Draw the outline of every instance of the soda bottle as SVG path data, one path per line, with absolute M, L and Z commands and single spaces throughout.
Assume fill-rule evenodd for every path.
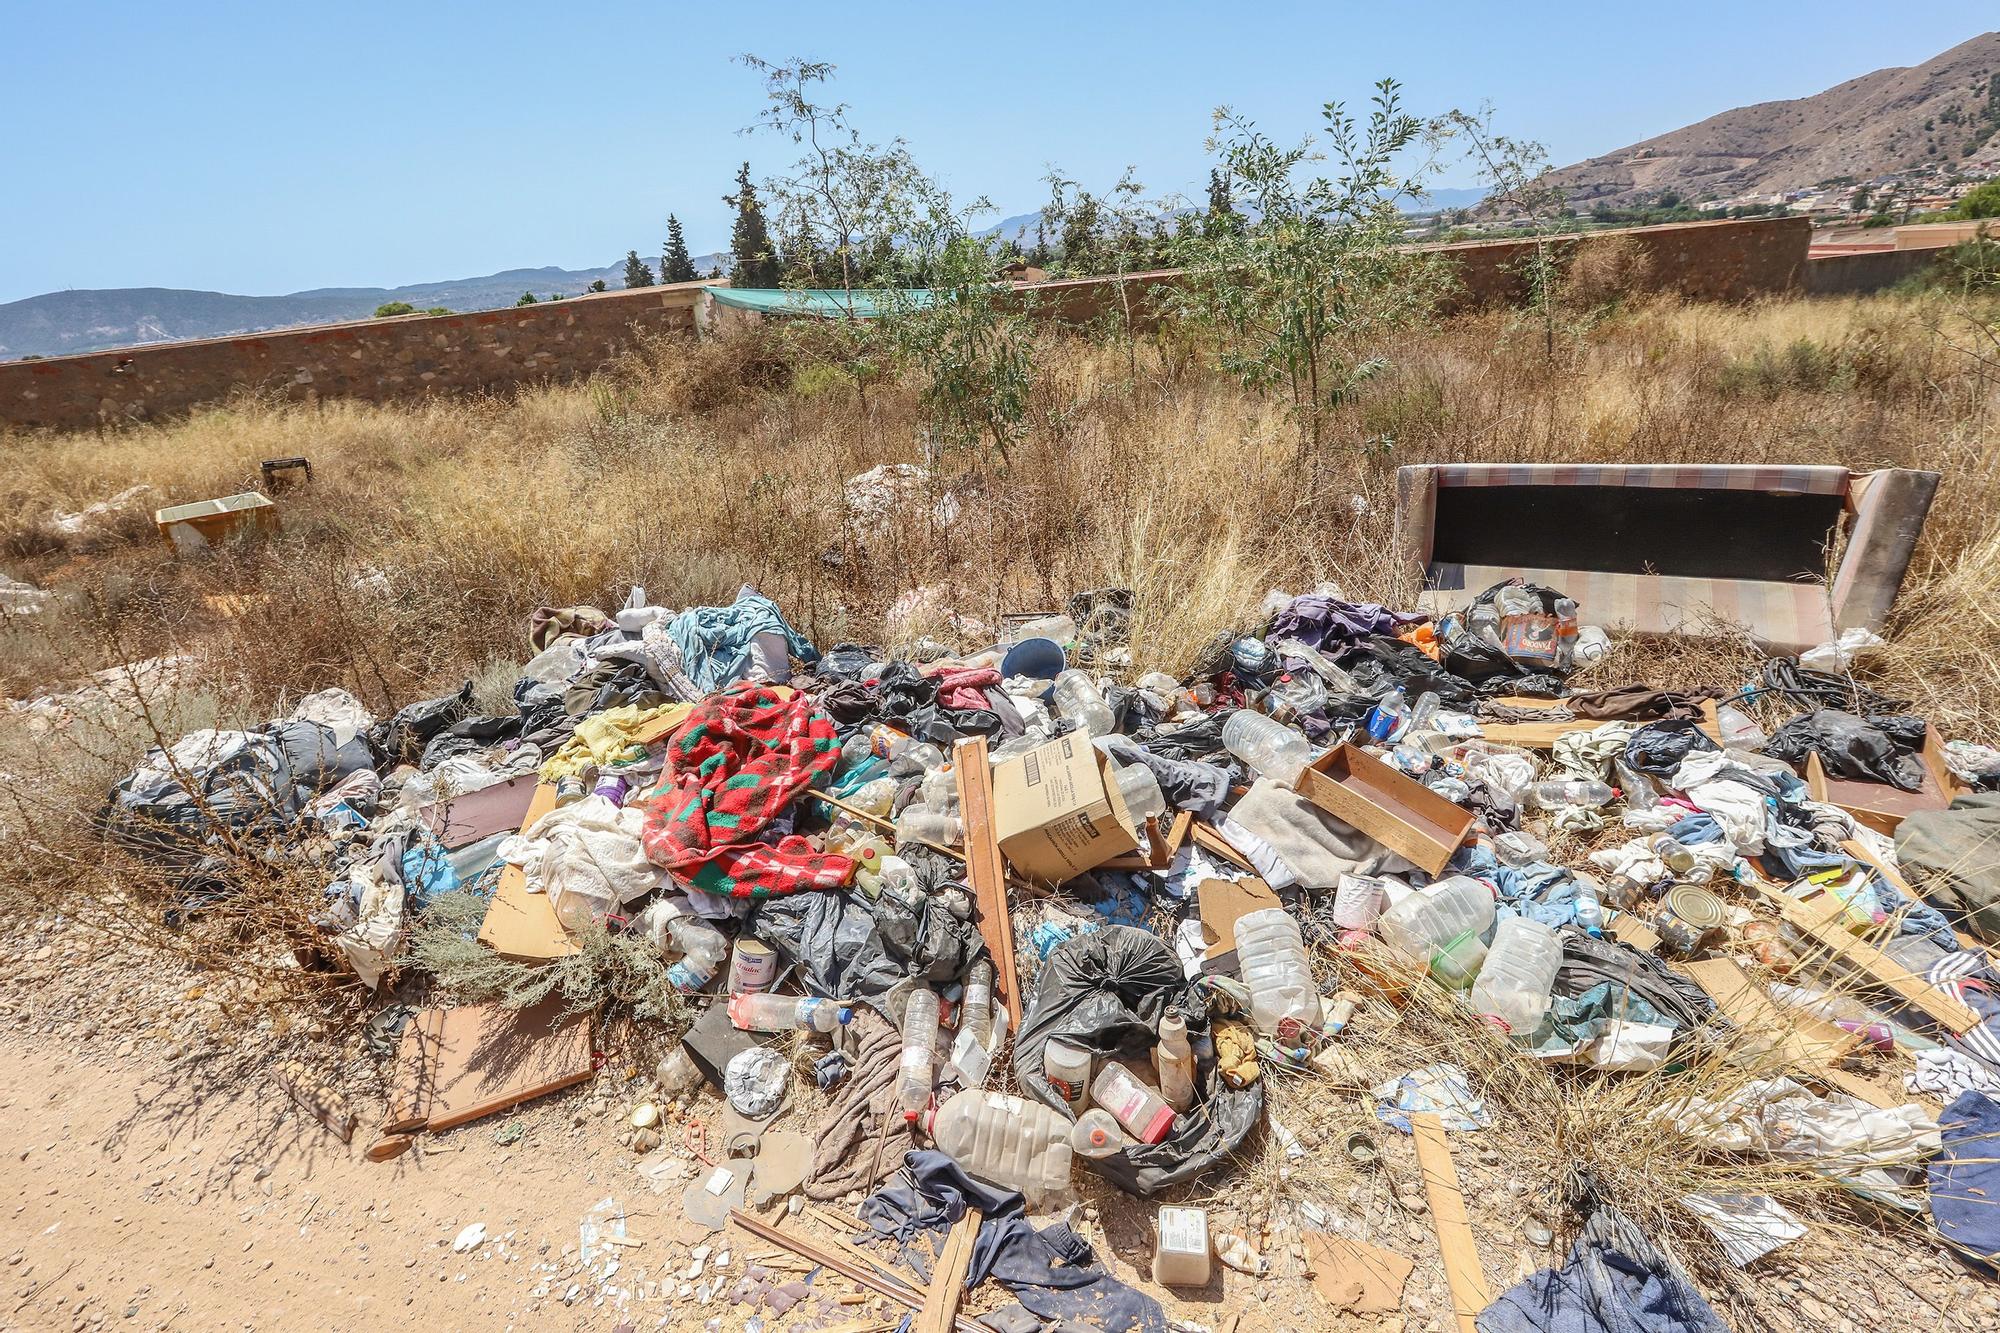
M 1387 743 L 1401 730 L 1409 716 L 1405 691 L 1402 686 L 1396 686 L 1381 699 L 1365 716 L 1364 727 L 1368 735 L 1374 740 Z

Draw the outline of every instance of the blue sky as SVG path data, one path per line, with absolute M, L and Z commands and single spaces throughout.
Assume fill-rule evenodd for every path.
M 806 56 L 839 64 L 841 93 L 868 134 L 906 136 L 920 161 L 962 195 L 986 194 L 1007 214 L 1039 207 L 1049 166 L 1105 187 L 1130 163 L 1154 193 L 1201 190 L 1209 110 L 1226 102 L 1288 138 L 1309 128 L 1327 97 L 1363 98 L 1380 75 L 1400 77 L 1417 111 L 1493 102 L 1502 130 L 1544 140 L 1558 164 L 1597 154 L 1747 102 L 1805 95 L 1879 67 L 1921 63 L 1991 23 L 1991 4 L 1760 0 L 1642 5 L 1595 3 L 1220 4 L 730 5 L 325 0 L 0 2 L 0 166 L 0 302 L 63 287 L 172 286 L 264 294 L 321 286 L 387 286 L 548 264 L 577 268 L 659 251 L 669 210 L 679 213 L 697 253 L 725 244 L 729 216 L 720 200 L 745 156 L 759 176 L 785 159 L 784 144 L 738 134 L 759 108 L 759 83 L 731 55 Z M 1474 184 L 1463 167 L 1442 183 Z

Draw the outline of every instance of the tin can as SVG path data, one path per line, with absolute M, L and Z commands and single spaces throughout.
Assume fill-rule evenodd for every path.
M 556 798 L 558 804 L 567 804 L 582 799 L 587 792 L 582 777 L 575 775 L 570 775 L 559 779 L 556 785 Z
M 1722 929 L 1726 920 L 1726 911 L 1721 899 L 1707 890 L 1691 884 L 1679 884 L 1669 888 L 1663 898 L 1654 925 L 1660 937 L 1663 951 L 1681 957 L 1691 957 L 1700 952 L 1706 942 Z
M 776 953 L 767 945 L 752 938 L 741 938 L 736 943 L 732 954 L 728 976 L 729 993 L 758 992 L 766 990 L 775 982 L 778 968 Z

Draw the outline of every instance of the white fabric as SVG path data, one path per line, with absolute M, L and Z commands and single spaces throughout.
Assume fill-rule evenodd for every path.
M 306 695 L 288 717 L 290 722 L 313 722 L 325 727 L 333 734 L 335 745 L 346 745 L 360 733 L 373 726 L 377 720 L 353 694 L 338 688 L 330 688 Z
M 640 841 L 644 818 L 637 807 L 618 807 L 603 797 L 593 795 L 552 809 L 531 827 L 500 845 L 501 859 L 522 867 L 529 891 L 544 893 L 559 905 L 565 893 L 579 893 L 594 899 L 610 898 L 622 904 L 634 901 L 661 885 L 663 872 L 647 859 Z
M 1856 660 L 1885 646 L 1886 642 L 1882 637 L 1867 628 L 1856 626 L 1842 631 L 1836 639 L 1821 643 L 1801 653 L 1798 659 L 1800 666 L 1810 670 L 1842 674 Z
M 1805 1235 L 1808 1229 L 1799 1219 L 1770 1197 L 1733 1194 L 1701 1195 L 1684 1195 L 1681 1201 L 1717 1239 L 1730 1262 L 1740 1269 L 1786 1244 Z
M 1844 1094 L 1820 1097 L 1788 1077 L 1752 1081 L 1728 1098 L 1693 1096 L 1665 1104 L 1654 1113 L 1715 1152 L 1758 1152 L 1780 1160 L 1797 1161 L 1884 1193 L 1895 1190 L 1897 1183 L 1877 1168 L 1917 1164 L 1941 1148 L 1939 1126 L 1916 1103 L 1883 1110 Z
M 2000 1101 L 2000 1077 L 1985 1065 L 1958 1051 L 1943 1049 L 1933 1049 L 1917 1052 L 1915 1071 L 1905 1077 L 1906 1092 L 1929 1094 L 1948 1104 L 1966 1091 L 1977 1090 Z
M 357 923 L 334 937 L 335 941 L 362 982 L 371 989 L 378 988 L 382 975 L 398 952 L 404 925 L 404 887 L 398 875 L 386 874 L 376 864 L 365 862 L 352 866 L 348 880 L 361 889 Z

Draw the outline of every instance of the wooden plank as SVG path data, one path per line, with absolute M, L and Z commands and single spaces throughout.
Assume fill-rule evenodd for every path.
M 521 1011 L 490 1005 L 465 1006 L 443 1011 L 434 1066 L 427 1128 L 434 1131 L 451 1128 L 589 1079 L 593 1072 L 590 1016 L 565 1013 L 559 993 Z
M 1570 721 L 1507 723 L 1480 721 L 1482 737 L 1489 741 L 1529 749 L 1550 750 L 1558 738 L 1571 732 L 1587 731 L 1604 724 L 1604 720 L 1577 718 Z M 1697 728 L 1719 744 L 1723 743 L 1714 700 L 1704 700 L 1700 705 L 1703 717 Z M 1562 700 L 1502 696 L 1490 702 L 1524 709 L 1562 706 Z
M 1477 1333 L 1476 1318 L 1492 1301 L 1484 1270 L 1479 1259 L 1455 1165 L 1442 1121 L 1433 1113 L 1411 1113 L 1410 1118 L 1434 1228 L 1444 1263 L 1459 1333 Z
M 1006 1006 L 1012 1025 L 1018 1029 L 1023 1017 L 1011 919 L 1009 912 L 1005 863 L 998 844 L 993 815 L 992 769 L 985 737 L 959 741 L 954 756 L 966 850 L 967 876 L 978 910 L 978 927 L 995 965 L 995 1001 Z
M 526 962 L 543 962 L 580 953 L 580 948 L 559 922 L 552 903 L 545 894 L 529 892 L 524 870 L 510 863 L 503 869 L 477 939 L 503 957 Z M 521 823 L 522 830 L 530 829 L 557 804 L 556 784 L 542 781 L 537 787 Z
M 1924 901 L 1921 895 L 1914 891 L 1898 869 L 1877 857 L 1859 840 L 1849 839 L 1839 844 L 1844 853 L 1876 870 L 1890 885 L 1914 901 Z M 1953 932 L 1962 949 L 1985 956 L 1991 966 L 2000 966 L 2000 958 L 1988 945 L 1963 931 L 1955 928 Z
M 1244 870 L 1255 872 L 1255 868 L 1250 861 L 1210 825 L 1204 822 L 1197 822 L 1192 825 L 1192 835 L 1196 844 L 1211 853 Z
M 1839 900 L 1822 891 L 1803 901 L 1782 890 L 1760 885 L 1764 897 L 1794 926 L 1824 948 L 1859 970 L 1870 983 L 1890 991 L 1957 1035 L 1980 1023 L 1980 1016 L 1967 1005 L 1904 968 L 1879 949 L 1847 930 L 1845 910 Z
M 1763 992 L 1732 958 L 1720 957 L 1680 964 L 1678 969 L 1695 980 L 1716 1003 L 1719 1010 L 1748 1036 L 1768 1036 L 1787 1063 L 1824 1078 L 1832 1063 L 1850 1052 L 1859 1042 L 1859 1036 L 1814 1016 L 1784 1009 Z
M 1192 821 L 1191 812 L 1183 810 L 1163 829 L 1157 819 L 1147 820 L 1147 854 L 1130 853 L 1106 862 L 1099 868 L 1142 871 L 1167 869 L 1185 838 Z
M 913 1326 L 913 1333 L 948 1333 L 953 1328 L 963 1295 L 965 1281 L 982 1216 L 978 1209 L 968 1208 L 950 1229 L 932 1275 L 923 1306 Z

